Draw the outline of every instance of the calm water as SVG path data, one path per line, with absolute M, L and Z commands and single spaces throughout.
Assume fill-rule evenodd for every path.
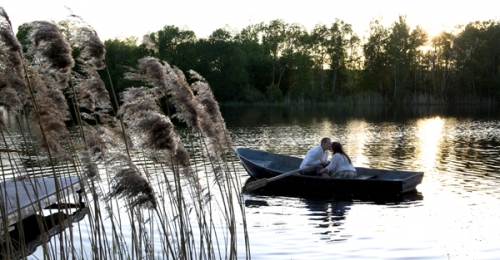
M 278 193 L 266 190 L 244 195 L 252 259 L 489 259 L 500 259 L 500 108 L 490 107 L 431 107 L 397 108 L 377 106 L 352 108 L 299 107 L 222 107 L 222 112 L 236 147 L 245 147 L 299 156 L 304 156 L 308 149 L 316 145 L 322 137 L 327 136 L 342 143 L 349 154 L 356 159 L 354 165 L 390 169 L 400 169 L 425 171 L 424 179 L 417 192 L 398 198 L 375 199 L 371 198 L 343 197 L 325 198 L 298 196 L 293 193 Z M 248 181 L 248 174 L 238 162 L 236 168 L 242 182 Z M 82 238 L 75 234 L 75 239 L 88 238 L 86 224 L 84 220 L 80 226 Z M 40 248 L 30 259 L 43 259 Z M 239 237 L 241 247 L 240 254 L 244 258 L 242 233 Z M 82 245 L 90 250 L 90 244 L 84 240 Z
M 363 198 L 311 198 L 294 196 L 289 194 L 245 194 L 247 220 L 253 259 L 495 259 L 500 259 L 500 119 L 499 109 L 471 107 L 448 108 L 442 107 L 392 108 L 381 107 L 340 108 L 306 107 L 288 108 L 273 107 L 251 108 L 223 108 L 223 114 L 232 133 L 234 145 L 293 155 L 302 156 L 324 136 L 340 141 L 351 156 L 356 157 L 355 166 L 365 166 L 390 169 L 402 169 L 425 171 L 424 179 L 417 192 L 396 200 L 376 201 Z M 245 170 L 240 167 L 242 179 L 247 179 Z

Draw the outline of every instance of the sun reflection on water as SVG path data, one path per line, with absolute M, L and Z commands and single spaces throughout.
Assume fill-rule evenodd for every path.
M 329 120 L 324 120 L 319 124 L 318 125 L 319 127 L 318 132 L 319 136 L 318 137 L 318 145 L 320 140 L 320 139 L 324 137 L 331 137 L 332 133 L 333 125 L 331 121 Z
M 433 118 L 429 118 L 419 119 L 416 123 L 416 131 L 417 143 L 415 144 L 416 154 L 416 158 L 417 168 L 421 168 L 422 170 L 427 171 L 434 169 L 442 140 L 442 134 L 445 123 L 443 119 L 439 117 L 435 117 Z
M 368 158 L 364 155 L 363 150 L 368 139 L 366 130 L 368 126 L 368 124 L 365 120 L 358 119 L 347 122 L 346 131 L 349 141 L 346 145 L 345 149 L 351 157 L 355 166 L 368 164 Z

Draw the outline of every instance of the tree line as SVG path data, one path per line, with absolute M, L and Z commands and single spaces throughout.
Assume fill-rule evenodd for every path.
M 369 34 L 362 38 L 353 31 L 351 25 L 337 18 L 331 25 L 317 24 L 310 32 L 299 24 L 290 24 L 278 19 L 265 23 L 251 24 L 237 33 L 227 28 L 216 29 L 208 38 L 197 38 L 193 31 L 169 25 L 140 39 L 135 38 L 106 40 L 106 61 L 109 71 L 100 72 L 105 83 L 110 76 L 116 93 L 138 83 L 125 80 L 123 74 L 136 65 L 138 58 L 147 55 L 152 56 L 176 66 L 185 72 L 191 68 L 205 77 L 210 84 L 217 101 L 251 103 L 262 102 L 313 103 L 319 102 L 398 103 L 494 102 L 500 99 L 500 24 L 494 20 L 471 22 L 465 25 L 457 25 L 452 31 L 444 31 L 432 38 L 419 25 L 412 29 L 406 21 L 406 16 L 401 16 L 387 28 L 377 20 L 371 20 Z

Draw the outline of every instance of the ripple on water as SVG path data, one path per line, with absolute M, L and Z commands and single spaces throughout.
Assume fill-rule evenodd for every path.
M 373 108 L 381 113 L 354 114 L 360 111 L 357 106 L 337 112 L 333 109 L 296 106 L 284 120 L 283 109 L 252 108 L 236 114 L 233 125 L 227 120 L 235 147 L 240 146 L 300 156 L 304 155 L 308 149 L 318 144 L 321 137 L 328 136 L 343 143 L 346 150 L 358 159 L 355 165 L 390 169 L 424 170 L 425 174 L 422 184 L 418 188 L 419 194 L 406 200 L 380 201 L 360 198 L 319 200 L 301 197 L 289 197 L 274 195 L 245 195 L 245 214 L 253 259 L 497 259 L 500 254 L 500 150 L 500 119 L 493 116 L 487 119 L 447 116 L 446 111 L 437 116 L 438 112 L 410 114 L 384 107 Z M 90 246 L 84 238 L 91 236 L 87 230 L 82 232 L 83 242 L 82 246 L 91 250 Z M 150 162 L 135 161 L 150 171 L 155 171 Z M 248 176 L 242 166 L 235 163 L 239 176 Z M 204 168 L 204 164 L 194 164 L 195 168 Z M 132 239 L 125 231 L 123 239 Z M 122 226 L 127 232 L 131 227 Z M 239 254 L 244 254 L 244 250 L 238 249 Z M 44 257 L 38 250 L 39 259 Z

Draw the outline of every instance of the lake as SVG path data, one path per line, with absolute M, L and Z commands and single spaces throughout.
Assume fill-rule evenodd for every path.
M 310 148 L 317 145 L 322 137 L 328 137 L 343 144 L 345 150 L 354 160 L 354 166 L 424 171 L 424 179 L 415 192 L 396 198 L 385 198 L 345 196 L 313 197 L 298 195 L 294 192 L 281 192 L 265 189 L 249 194 L 241 194 L 243 199 L 252 259 L 500 259 L 500 111 L 499 107 L 479 106 L 427 106 L 405 107 L 375 106 L 343 107 L 307 106 L 221 106 L 222 112 L 235 147 L 244 147 L 303 157 Z M 89 222 L 84 220 L 74 228 L 73 240 L 80 241 L 76 246 L 80 245 L 85 248 L 82 252 L 91 253 Z M 248 179 L 248 174 L 234 156 L 233 161 L 242 186 Z M 238 254 L 242 260 L 245 256 L 243 233 L 238 233 Z M 120 226 L 124 240 L 133 241 L 129 226 Z M 127 214 L 121 205 L 116 205 L 114 210 L 126 218 Z M 40 247 L 30 259 L 40 259 L 44 256 Z M 162 242 L 153 237 L 155 250 L 162 248 Z M 109 228 L 109 218 L 104 218 L 104 226 Z M 109 187 L 104 175 L 102 187 Z M 53 237 L 51 243 L 57 243 L 58 239 Z M 238 218 L 238 225 L 242 226 L 242 220 Z
M 392 107 L 378 106 L 348 107 L 296 106 L 292 107 L 223 107 L 222 112 L 232 135 L 234 145 L 303 157 L 309 148 L 319 144 L 320 138 L 327 136 L 342 143 L 347 153 L 355 159 L 354 165 L 389 169 L 419 170 L 425 173 L 423 181 L 417 188 L 416 192 L 395 200 L 377 201 L 361 198 L 315 198 L 299 197 L 288 194 L 274 194 L 268 191 L 261 194 L 245 194 L 247 223 L 249 227 L 250 247 L 253 259 L 476 259 L 498 259 L 500 255 L 500 141 L 500 111 L 494 107 L 465 106 L 461 107 L 428 106 L 414 107 Z M 246 171 L 240 167 L 241 180 L 246 180 Z

